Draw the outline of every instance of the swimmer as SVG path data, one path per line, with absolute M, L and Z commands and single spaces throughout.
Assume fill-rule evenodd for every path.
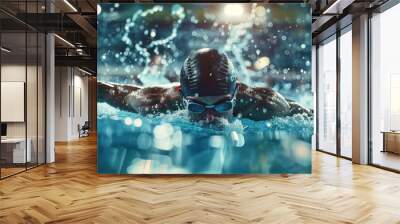
M 131 112 L 139 113 L 144 115 L 168 113 L 180 110 L 186 110 L 190 119 L 194 121 L 201 121 L 207 123 L 214 123 L 222 118 L 231 121 L 234 117 L 245 118 L 257 121 L 260 120 L 266 120 L 277 117 L 291 116 L 297 114 L 302 114 L 311 117 L 312 111 L 291 100 L 285 98 L 280 94 L 270 88 L 250 87 L 238 81 L 232 64 L 227 55 L 215 49 L 208 48 L 204 48 L 194 52 L 187 57 L 182 67 L 180 75 L 180 83 L 169 87 L 141 87 L 133 85 L 123 85 L 98 82 L 98 98 L 100 102 L 105 102 L 117 108 Z

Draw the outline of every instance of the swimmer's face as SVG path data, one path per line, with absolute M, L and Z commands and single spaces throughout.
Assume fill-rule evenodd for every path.
M 225 120 L 231 120 L 233 116 L 233 108 L 235 103 L 234 96 L 227 94 L 228 95 L 216 96 L 207 96 L 201 97 L 193 96 L 189 96 L 185 98 L 185 105 L 188 112 L 189 118 L 194 121 L 198 121 L 203 122 L 209 124 L 215 124 L 221 123 Z

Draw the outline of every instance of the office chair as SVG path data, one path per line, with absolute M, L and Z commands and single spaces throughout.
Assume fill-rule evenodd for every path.
M 90 136 L 89 135 L 90 125 L 89 121 L 85 121 L 85 122 L 81 128 L 79 124 L 78 123 L 79 138 L 84 137 Z

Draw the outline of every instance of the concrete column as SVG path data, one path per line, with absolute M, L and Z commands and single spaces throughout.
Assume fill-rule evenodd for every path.
M 46 35 L 46 163 L 50 163 L 55 162 L 55 147 L 54 143 L 55 123 L 55 45 L 54 34 L 50 33 Z M 46 8 L 47 6 L 47 12 L 54 12 L 54 7 L 51 1 L 47 1 Z
M 354 19 L 353 18 L 352 31 L 352 85 L 352 93 L 353 97 L 352 102 L 352 162 L 359 164 L 368 164 L 368 15 L 362 15 Z
M 46 153 L 47 163 L 51 163 L 55 161 L 54 135 L 55 131 L 55 69 L 54 71 L 55 65 L 55 57 L 54 50 L 55 46 L 54 41 L 54 34 L 47 34 L 46 39 L 47 50 L 46 55 L 47 65 L 46 88 L 47 86 L 46 98 L 47 102 L 46 112 L 47 116 L 46 120 L 47 122 L 46 131 L 46 138 L 47 146 Z

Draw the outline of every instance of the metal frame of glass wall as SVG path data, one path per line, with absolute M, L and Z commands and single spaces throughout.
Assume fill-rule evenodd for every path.
M 340 51 L 340 46 L 341 36 L 347 32 L 351 32 L 351 24 L 350 24 L 341 29 L 338 29 L 335 33 L 324 39 L 319 42 L 316 46 L 316 53 L 315 51 L 316 59 L 316 108 L 315 119 L 317 124 L 316 127 L 316 150 L 322 152 L 335 156 L 337 156 L 348 160 L 352 160 L 351 158 L 346 156 L 342 155 L 341 150 L 341 116 L 340 118 L 341 110 L 340 106 L 341 102 L 340 95 L 341 73 L 341 69 L 340 62 L 341 58 Z M 320 68 L 320 60 L 319 49 L 321 44 L 330 42 L 331 41 L 336 41 L 336 55 L 335 59 L 336 69 L 336 114 L 336 142 L 336 151 L 333 153 L 326 150 L 320 147 L 319 136 L 320 138 L 320 130 L 319 125 L 320 119 L 318 111 L 320 107 L 320 102 L 319 98 L 320 90 Z
M 16 30 L 8 30 L 6 25 L 0 19 L 0 46 L 5 50 L 1 50 L 0 55 L 0 82 L 14 82 L 9 80 L 13 69 L 19 71 L 19 76 L 23 76 L 22 71 L 26 74 L 23 81 L 19 80 L 18 82 L 24 82 L 23 105 L 24 103 L 24 114 L 23 122 L 3 122 L 10 126 L 14 125 L 18 127 L 20 139 L 24 138 L 24 145 L 23 162 L 16 163 L 13 158 L 10 164 L 10 155 L 5 155 L 5 149 L 13 155 L 15 149 L 7 145 L 8 143 L 0 144 L 0 180 L 9 177 L 39 166 L 46 163 L 46 116 L 46 81 L 47 73 L 46 69 L 47 65 L 46 58 L 46 33 L 40 31 L 22 21 L 27 21 L 27 13 L 33 13 L 46 12 L 46 0 L 20 0 L 18 1 L 4 1 L 0 2 L 0 15 L 10 21 L 18 25 Z M 8 4 L 15 4 L 21 11 L 17 16 L 2 7 Z M 30 149 L 31 157 L 28 159 L 28 144 L 32 144 Z M 5 45 L 12 45 L 15 49 L 9 48 Z M 0 123 L 3 121 L 0 113 Z M 1 101 L 1 90 L 0 92 L 0 103 Z M 3 86 L 0 85 L 0 91 Z

